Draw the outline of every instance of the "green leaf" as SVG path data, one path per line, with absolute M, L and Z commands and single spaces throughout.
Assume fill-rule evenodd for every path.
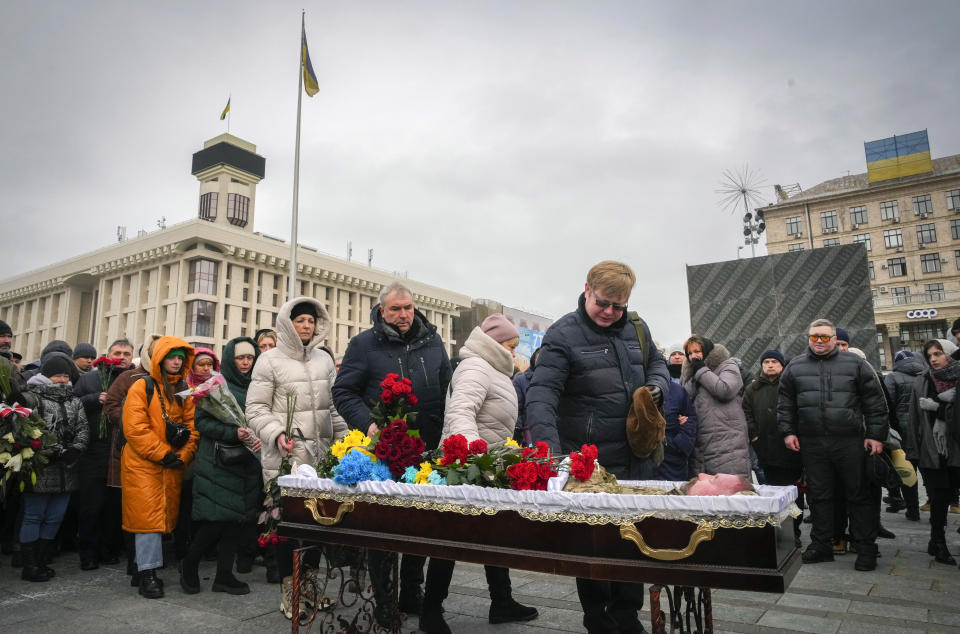
M 481 476 L 481 471 L 479 467 L 475 464 L 470 464 L 467 470 L 466 478 L 469 483 L 474 484 L 478 484 Z
M 474 462 L 480 469 L 485 470 L 493 470 L 495 467 L 495 459 L 489 454 L 484 454 L 477 457 Z
M 455 469 L 449 469 L 446 476 L 448 486 L 449 485 L 458 485 L 462 483 L 461 474 Z
M 35 486 L 37 482 L 37 475 L 35 471 L 31 471 L 31 484 Z
M 412 437 L 416 438 L 420 438 L 421 436 L 420 431 L 417 429 L 410 429 L 408 428 L 407 434 Z
M 21 480 L 19 483 L 19 488 L 20 492 L 24 492 L 25 490 L 25 482 Z

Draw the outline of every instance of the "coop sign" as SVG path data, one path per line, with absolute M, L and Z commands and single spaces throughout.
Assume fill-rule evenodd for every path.
M 937 316 L 938 312 L 936 309 L 923 309 L 919 310 L 912 310 L 907 312 L 906 315 L 908 319 L 918 319 L 933 318 Z

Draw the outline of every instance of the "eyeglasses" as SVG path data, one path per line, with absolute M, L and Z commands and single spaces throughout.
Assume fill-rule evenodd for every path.
M 823 343 L 829 342 L 835 335 L 816 335 L 812 334 L 808 336 L 811 343 L 819 341 Z
M 628 307 L 627 304 L 620 304 L 606 300 L 601 299 L 595 296 L 594 301 L 595 305 L 603 310 L 613 307 L 611 308 L 616 312 L 622 312 L 626 311 Z

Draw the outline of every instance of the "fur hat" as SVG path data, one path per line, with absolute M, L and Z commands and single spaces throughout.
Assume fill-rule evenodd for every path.
M 850 335 L 845 329 L 837 327 L 836 330 L 836 336 L 837 340 L 844 341 L 850 344 Z
M 501 343 L 520 337 L 518 329 L 501 313 L 491 315 L 484 320 L 481 325 L 482 331 L 499 343 Z
M 96 359 L 98 355 L 95 348 L 90 343 L 78 343 L 73 351 L 73 359 L 86 358 Z
M 656 405 L 647 387 L 640 387 L 634 391 L 631 406 L 626 419 L 626 430 L 628 442 L 633 453 L 640 458 L 650 457 L 662 445 L 665 435 L 666 422 Z
M 760 358 L 761 365 L 767 359 L 774 359 L 778 361 L 782 366 L 786 366 L 784 355 L 777 349 L 768 349 L 763 352 Z

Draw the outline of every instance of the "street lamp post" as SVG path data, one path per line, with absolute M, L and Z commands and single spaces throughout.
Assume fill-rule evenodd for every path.
M 741 245 L 737 247 L 737 259 L 740 259 L 741 256 L 740 251 L 745 248 L 743 245 Z
M 765 223 L 763 219 L 763 210 L 757 210 L 755 219 L 751 212 L 747 211 L 743 217 L 744 227 L 743 232 L 745 245 L 749 245 L 751 249 L 751 257 L 755 257 L 755 245 L 759 243 L 759 235 L 765 231 Z

